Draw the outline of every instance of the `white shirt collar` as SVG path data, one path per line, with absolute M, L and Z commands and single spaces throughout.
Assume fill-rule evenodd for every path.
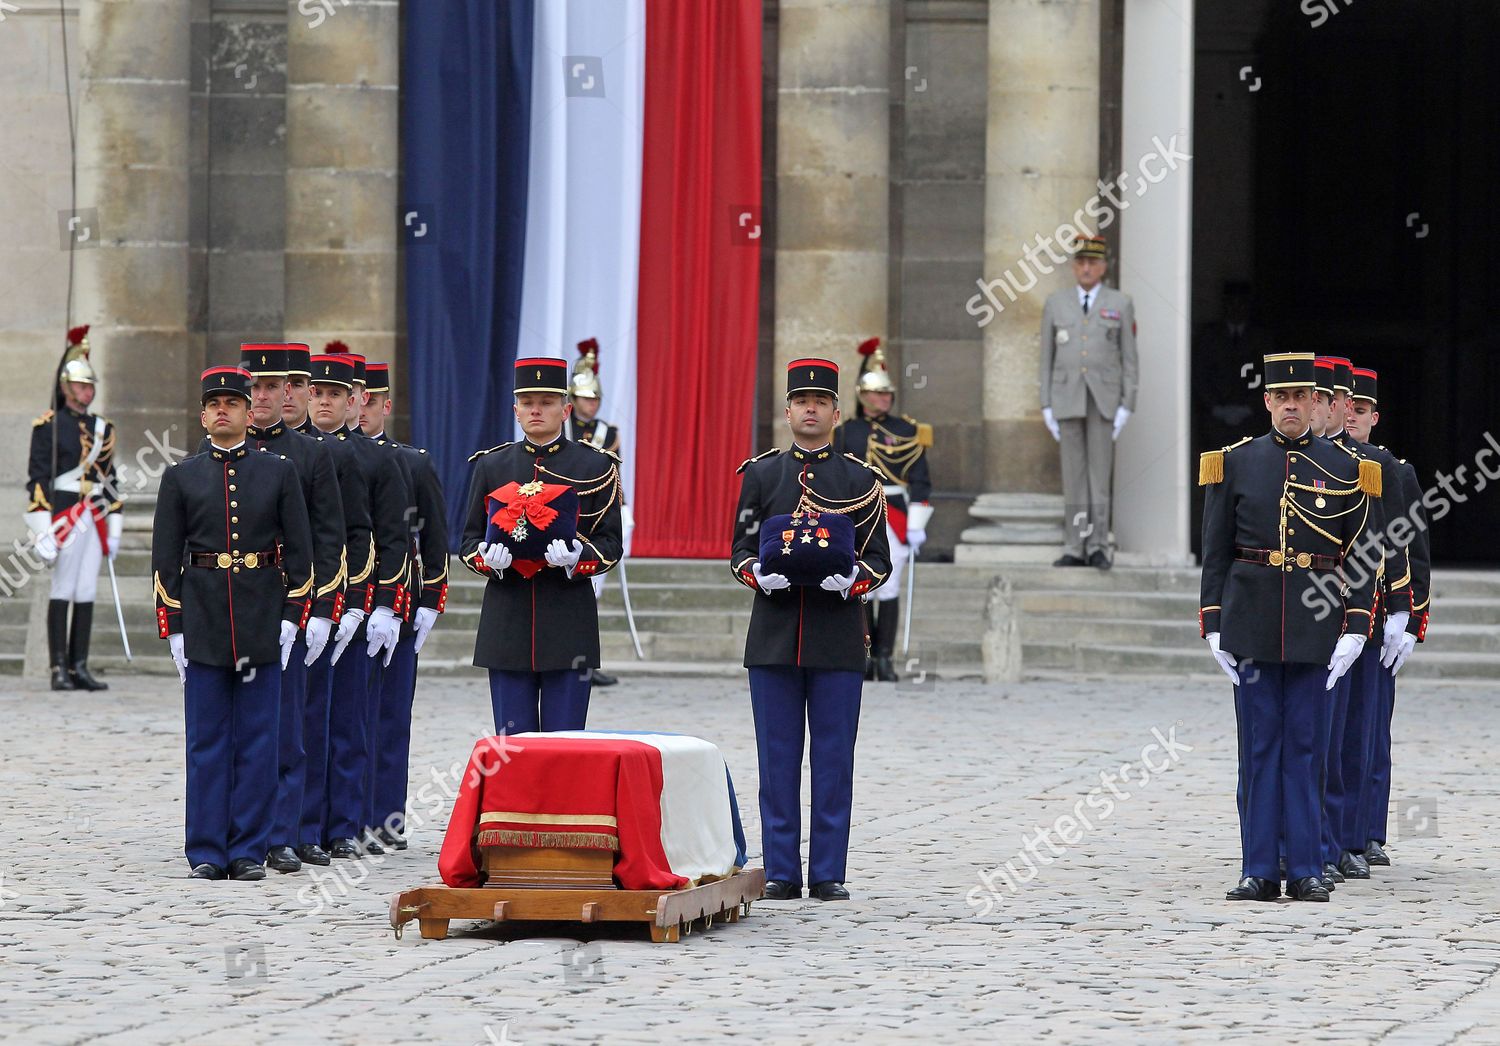
M 1086 303 L 1091 306 L 1097 299 L 1102 284 L 1097 284 L 1090 290 L 1085 290 L 1081 285 L 1077 286 L 1078 297 L 1081 308 Z

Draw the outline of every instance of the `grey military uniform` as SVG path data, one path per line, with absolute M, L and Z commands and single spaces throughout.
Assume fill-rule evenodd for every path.
M 1040 388 L 1042 408 L 1051 407 L 1058 423 L 1065 508 L 1065 553 L 1083 558 L 1095 551 L 1108 552 L 1111 480 L 1114 452 L 1112 428 L 1117 407 L 1135 410 L 1139 374 L 1132 299 L 1120 291 L 1099 284 L 1086 315 L 1080 302 L 1077 285 L 1050 294 L 1043 309 L 1040 337 Z

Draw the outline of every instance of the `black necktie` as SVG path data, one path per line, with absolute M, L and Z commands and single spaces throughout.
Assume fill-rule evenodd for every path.
M 1090 297 L 1091 297 L 1090 293 L 1086 292 L 1083 297 L 1083 311 L 1086 315 L 1089 310 Z

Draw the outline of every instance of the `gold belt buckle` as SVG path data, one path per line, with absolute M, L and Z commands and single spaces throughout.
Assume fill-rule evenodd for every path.
M 218 553 L 216 562 L 219 569 L 230 569 L 233 564 L 233 557 L 228 553 Z
M 260 560 L 257 553 L 252 552 L 244 555 L 243 559 L 243 563 L 246 568 L 255 569 L 259 566 Z
M 1282 552 L 1278 550 L 1272 550 L 1269 554 L 1268 561 L 1270 566 L 1277 567 L 1282 566 L 1285 558 Z
M 1301 568 L 1305 569 L 1310 568 L 1312 556 L 1305 552 L 1297 554 L 1296 561 L 1296 565 Z

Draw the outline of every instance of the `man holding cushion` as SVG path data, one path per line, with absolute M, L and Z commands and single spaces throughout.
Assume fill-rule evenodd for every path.
M 794 439 L 789 451 L 772 450 L 741 464 L 742 483 L 730 566 L 737 580 L 756 592 L 745 652 L 759 752 L 760 801 L 768 900 L 800 897 L 803 881 L 800 851 L 800 776 L 804 737 L 810 735 L 812 790 L 809 867 L 810 894 L 821 900 L 849 899 L 844 885 L 851 811 L 853 762 L 864 670 L 870 648 L 862 597 L 885 581 L 891 569 L 882 476 L 863 461 L 834 451 L 829 438 L 838 421 L 838 365 L 823 359 L 800 359 L 789 364 L 786 417 Z
M 525 437 L 475 454 L 461 554 L 465 566 L 488 579 L 476 642 L 474 665 L 489 670 L 496 733 L 584 729 L 594 669 L 601 663 L 597 608 L 591 578 L 613 567 L 621 555 L 622 533 L 618 460 L 611 452 L 565 438 L 562 428 L 573 407 L 568 401 L 569 373 L 565 360 L 533 357 L 516 361 L 514 413 Z

